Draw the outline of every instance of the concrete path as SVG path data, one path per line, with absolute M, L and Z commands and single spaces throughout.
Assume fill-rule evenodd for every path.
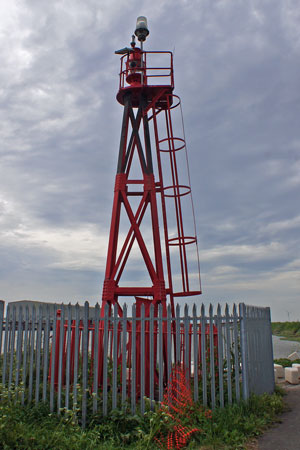
M 283 397 L 288 409 L 288 410 L 279 417 L 280 423 L 276 424 L 257 440 L 257 445 L 249 448 L 256 448 L 259 450 L 300 450 L 300 385 L 288 385 L 284 386 L 287 392 L 287 396 Z

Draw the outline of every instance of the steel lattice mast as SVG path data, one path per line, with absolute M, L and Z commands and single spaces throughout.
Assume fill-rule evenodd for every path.
M 173 110 L 180 107 L 180 99 L 174 95 L 173 56 L 171 52 L 147 52 L 143 50 L 143 43 L 149 33 L 146 17 L 138 17 L 135 34 L 141 43 L 141 48 L 136 47 L 134 34 L 132 38 L 131 47 L 117 51 L 121 56 L 120 80 L 117 100 L 124 107 L 115 186 L 102 301 L 102 316 L 106 304 L 113 305 L 117 302 L 120 316 L 122 312 L 119 297 L 134 297 L 138 305 L 145 304 L 146 315 L 150 304 L 163 304 L 163 314 L 166 314 L 166 305 L 169 300 L 174 316 L 174 298 L 201 294 L 200 276 L 196 232 L 186 235 L 184 225 L 184 213 L 181 201 L 187 197 L 191 200 L 191 192 L 190 183 L 182 184 L 179 176 L 178 153 L 186 151 L 184 138 L 178 138 L 174 136 L 172 117 Z M 144 264 L 149 280 L 148 285 L 122 285 L 122 277 L 126 272 L 128 262 L 134 251 L 136 244 L 140 252 L 140 264 Z M 198 284 L 196 288 L 191 288 L 188 253 L 189 248 L 194 246 L 198 271 Z M 174 288 L 173 269 L 174 249 L 176 254 L 180 288 Z M 169 213 L 167 203 L 171 204 L 175 220 L 171 234 L 168 227 Z M 158 66 L 151 64 L 151 57 L 164 62 Z M 127 221 L 127 230 L 120 229 L 123 216 Z M 168 172 L 167 181 L 164 185 L 166 163 Z M 148 216 L 148 228 L 142 228 Z M 136 167 L 139 168 L 140 175 L 136 177 Z M 151 228 L 151 242 L 149 243 L 149 228 Z M 153 142 L 155 147 L 154 155 L 152 149 Z M 122 231 L 122 243 L 120 237 Z

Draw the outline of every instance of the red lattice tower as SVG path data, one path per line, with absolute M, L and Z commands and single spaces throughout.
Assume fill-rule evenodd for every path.
M 117 100 L 124 108 L 115 186 L 102 301 L 102 317 L 105 305 L 118 304 L 119 312 L 122 316 L 121 297 L 130 297 L 135 299 L 138 306 L 144 303 L 146 315 L 150 304 L 162 304 L 165 316 L 167 301 L 171 304 L 172 312 L 174 316 L 174 298 L 201 294 L 200 275 L 196 234 L 186 154 L 185 138 L 174 136 L 174 124 L 173 116 L 175 111 L 181 112 L 180 99 L 174 95 L 173 56 L 171 52 L 143 50 L 143 43 L 149 33 L 146 17 L 138 17 L 135 34 L 141 44 L 141 48 L 136 47 L 134 35 L 130 47 L 115 52 L 121 55 L 120 81 Z M 137 271 L 144 265 L 146 275 L 141 282 L 134 282 L 128 285 L 128 265 L 132 257 Z M 179 178 L 184 163 L 187 170 L 187 184 Z M 185 233 L 185 219 L 192 224 L 192 232 Z M 189 200 L 190 210 L 188 214 L 182 205 Z M 191 263 L 196 266 L 191 276 L 190 267 Z M 192 286 L 196 273 L 196 287 Z M 191 248 L 193 255 L 189 260 Z M 173 272 L 177 272 L 176 279 Z

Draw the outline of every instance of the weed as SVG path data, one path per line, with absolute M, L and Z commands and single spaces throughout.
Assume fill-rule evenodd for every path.
M 291 359 L 285 358 L 282 358 L 278 359 L 274 359 L 274 363 L 277 364 L 282 365 L 284 367 L 292 367 L 292 364 L 295 363 L 300 363 L 300 359 L 297 359 L 293 361 L 289 360 Z
M 154 411 L 148 411 L 143 415 L 131 415 L 128 408 L 122 411 L 117 410 L 113 411 L 106 417 L 99 415 L 93 416 L 85 430 L 81 428 L 77 418 L 77 411 L 62 409 L 60 415 L 51 412 L 48 403 L 40 403 L 36 406 L 32 405 L 21 406 L 21 400 L 22 387 L 8 390 L 2 387 L 0 407 L 0 447 L 4 449 L 65 450 L 69 449 L 76 450 L 90 449 L 109 450 L 131 449 L 140 450 L 153 450 L 159 448 L 153 437 L 158 436 L 169 436 L 169 441 L 164 441 L 170 448 L 174 448 L 175 433 L 171 439 L 170 430 L 175 432 L 180 418 L 180 425 L 187 433 L 194 429 L 198 430 L 188 435 L 184 448 L 194 449 L 201 447 L 224 449 L 242 449 L 247 439 L 260 433 L 273 421 L 283 408 L 282 395 L 276 391 L 273 395 L 251 396 L 249 402 L 226 407 L 222 409 L 218 408 L 213 411 L 203 407 L 200 403 L 190 403 L 176 416 L 174 410 L 170 418 L 170 411 L 161 408 L 156 403 Z
M 273 322 L 272 325 L 272 333 L 278 336 L 283 336 L 293 338 L 291 337 L 296 337 L 300 338 L 300 322 L 298 321 L 296 322 Z

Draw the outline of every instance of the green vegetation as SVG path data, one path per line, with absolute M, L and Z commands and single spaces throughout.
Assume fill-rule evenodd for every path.
M 273 322 L 272 325 L 272 332 L 274 335 L 281 336 L 286 339 L 289 340 L 296 341 L 300 342 L 300 322 L 298 321 L 296 322 Z
M 300 364 L 300 359 L 293 360 L 293 361 L 287 358 L 281 358 L 279 359 L 274 359 L 274 363 L 277 364 L 282 365 L 284 367 L 292 367 L 293 362 L 294 363 L 296 363 Z
M 106 418 L 100 415 L 93 416 L 86 429 L 82 430 L 79 424 L 76 411 L 62 411 L 61 415 L 51 414 L 48 405 L 42 403 L 37 406 L 30 406 L 22 407 L 19 402 L 20 392 L 9 391 L 2 389 L 0 408 L 0 448 L 5 449 L 29 449 L 58 450 L 97 449 L 113 450 L 120 449 L 147 449 L 168 448 L 157 446 L 155 438 L 160 438 L 161 442 L 174 428 L 174 418 L 168 414 L 168 410 L 156 408 L 154 412 L 148 411 L 144 416 L 136 415 L 132 416 L 124 411 L 114 411 Z M 213 411 L 204 408 L 199 404 L 192 404 L 178 416 L 182 425 L 197 429 L 190 437 L 185 448 L 194 449 L 243 449 L 246 441 L 250 438 L 259 434 L 276 419 L 276 415 L 282 411 L 283 407 L 282 394 L 278 391 L 272 395 L 252 396 L 247 404 L 242 403 Z

